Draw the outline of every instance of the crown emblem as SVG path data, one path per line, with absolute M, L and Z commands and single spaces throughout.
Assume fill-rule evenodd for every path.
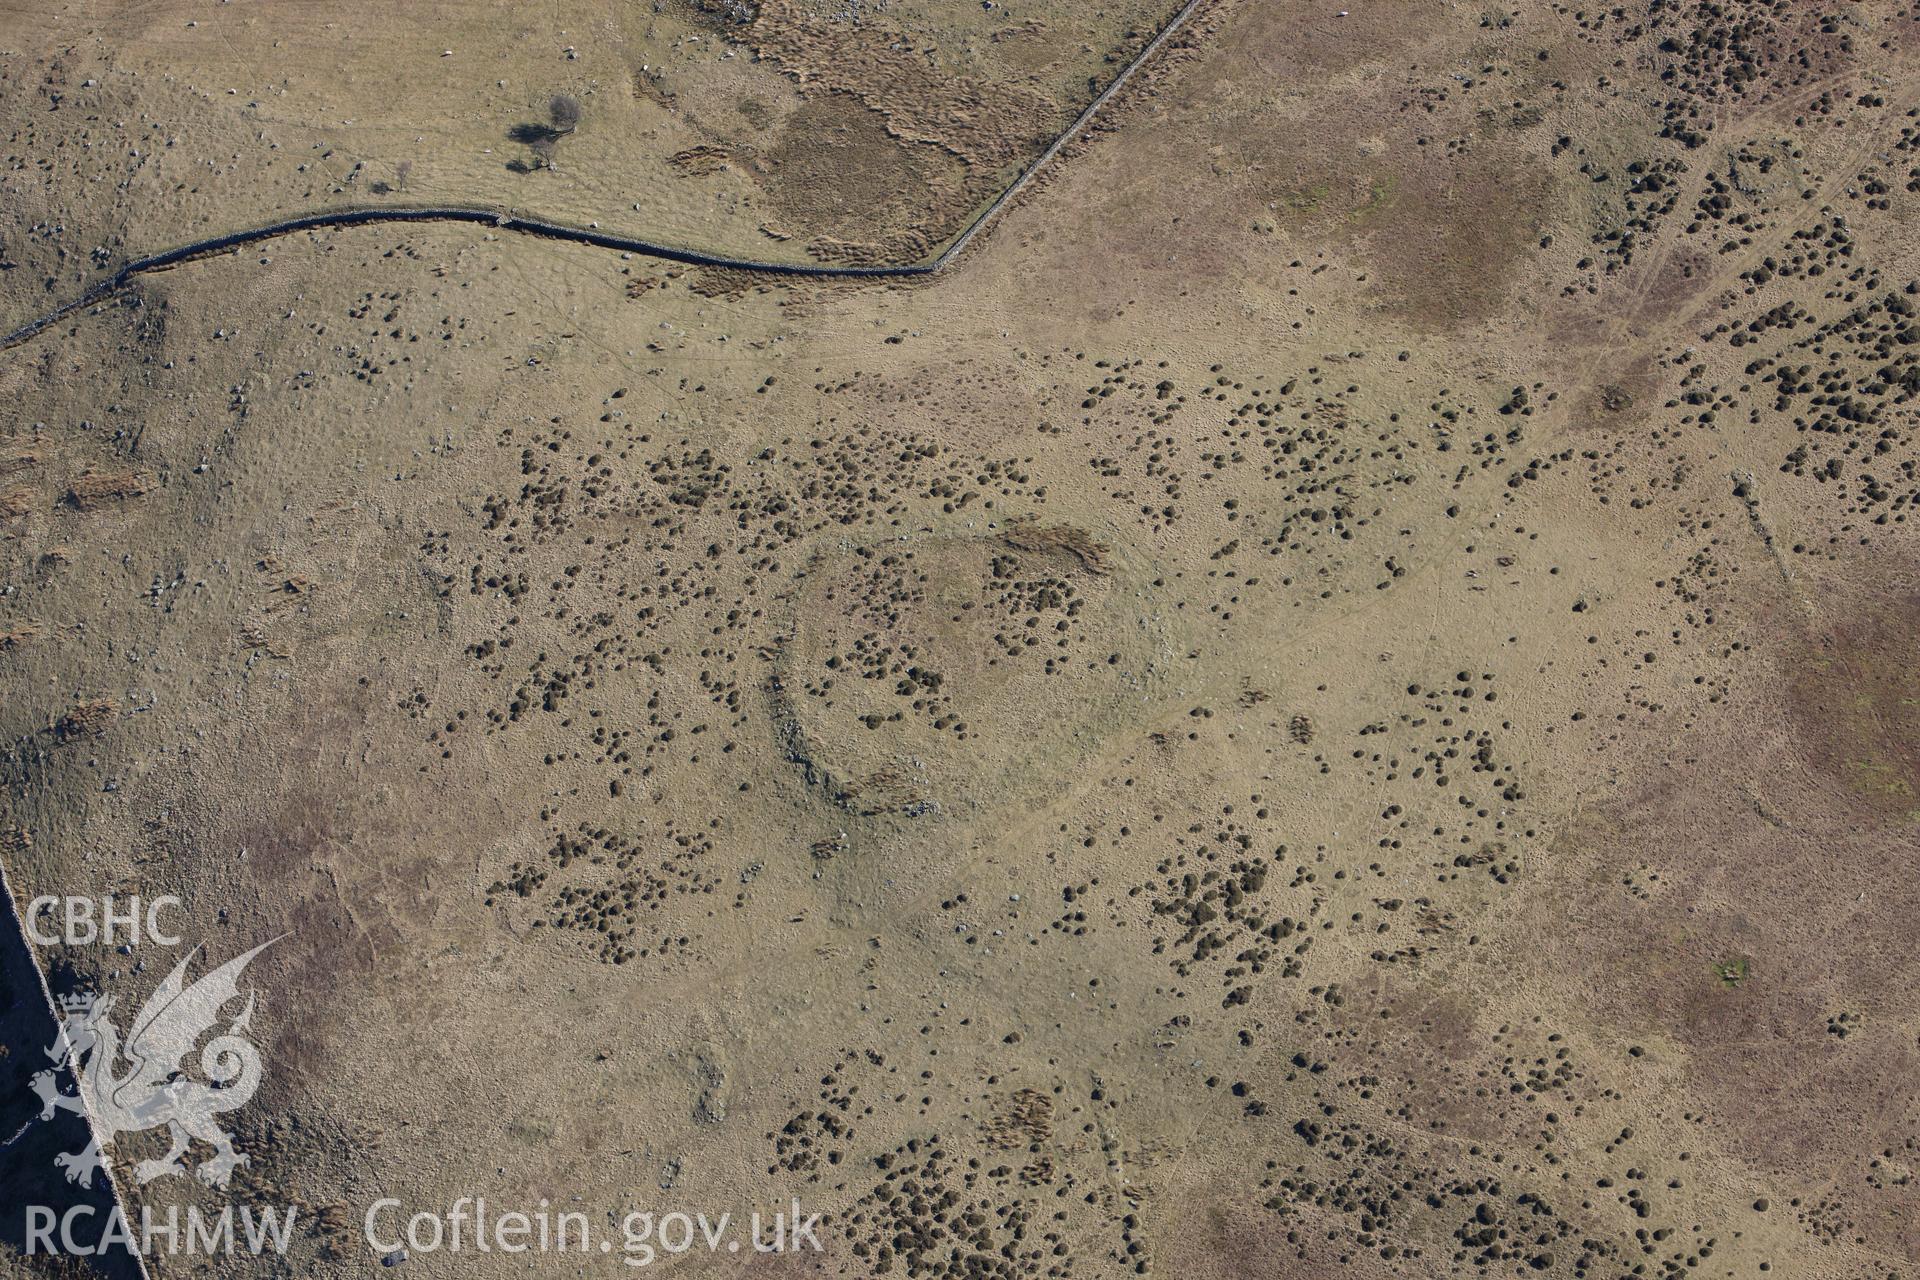
M 93 1007 L 96 997 L 90 993 L 80 993 L 78 994 L 63 994 L 58 999 L 59 1005 L 63 1012 L 72 1013 L 83 1013 L 88 1011 Z

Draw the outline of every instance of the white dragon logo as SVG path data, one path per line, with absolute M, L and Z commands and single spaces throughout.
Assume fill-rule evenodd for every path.
M 223 1006 L 237 997 L 240 972 L 276 938 L 247 952 L 187 986 L 184 974 L 198 947 L 176 966 L 137 1013 L 124 1043 L 110 1015 L 114 1000 L 108 995 L 64 996 L 60 1002 L 63 1014 L 56 1042 L 46 1050 L 50 1059 L 73 1070 L 79 1092 L 61 1092 L 54 1069 L 36 1072 L 31 1085 L 43 1102 L 41 1120 L 51 1119 L 58 1107 L 91 1118 L 94 1137 L 83 1150 L 54 1158 L 71 1182 L 89 1186 L 96 1171 L 104 1171 L 103 1145 L 110 1148 L 118 1135 L 167 1126 L 172 1144 L 163 1158 L 140 1161 L 134 1171 L 140 1183 L 188 1171 L 180 1159 L 194 1139 L 214 1148 L 215 1154 L 195 1167 L 196 1176 L 208 1186 L 226 1188 L 234 1170 L 248 1161 L 213 1118 L 247 1104 L 261 1083 L 262 1067 L 259 1051 L 245 1036 L 255 1007 L 251 993 L 240 1015 L 201 1049 L 198 1062 L 209 1083 L 186 1077 L 183 1067 L 204 1033 L 216 1026 Z M 122 1056 L 128 1065 L 123 1074 L 114 1074 Z

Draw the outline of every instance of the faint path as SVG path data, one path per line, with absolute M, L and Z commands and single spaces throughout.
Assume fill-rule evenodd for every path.
M 268 224 L 214 236 L 128 262 L 77 297 L 0 338 L 0 351 L 19 345 L 68 316 L 123 291 L 135 277 L 206 255 L 308 230 L 387 223 L 462 222 L 693 265 L 785 276 L 833 279 L 896 279 L 933 275 L 964 251 L 1065 147 L 1084 132 L 1095 116 L 1208 0 L 1189 0 L 1180 10 L 1081 113 L 938 255 L 929 261 L 897 265 L 845 265 L 768 262 L 658 243 L 650 240 L 514 214 L 503 208 L 458 205 L 390 207 L 351 206 L 285 218 Z

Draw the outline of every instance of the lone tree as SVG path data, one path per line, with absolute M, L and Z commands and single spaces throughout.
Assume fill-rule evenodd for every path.
M 577 99 L 569 95 L 557 94 L 550 99 L 548 106 L 548 123 L 521 123 L 509 131 L 510 139 L 529 146 L 534 158 L 531 169 L 551 168 L 558 141 L 576 130 L 581 114 L 581 105 Z

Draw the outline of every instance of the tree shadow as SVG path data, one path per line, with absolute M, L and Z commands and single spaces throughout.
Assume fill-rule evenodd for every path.
M 526 122 L 513 125 L 506 134 L 509 141 L 527 147 L 531 153 L 531 159 L 516 157 L 505 166 L 512 172 L 524 174 L 551 167 L 555 147 L 564 133 L 548 125 L 535 122 Z
M 574 131 L 580 121 L 581 107 L 578 100 L 568 95 L 557 94 L 548 103 L 549 120 L 545 123 L 529 121 L 513 125 L 505 135 L 510 141 L 528 147 L 532 155 L 531 162 L 519 158 L 506 165 L 512 172 L 525 173 L 552 167 L 553 155 L 559 141 Z
M 535 122 L 526 122 L 515 125 L 507 131 L 507 137 L 513 142 L 529 146 L 552 145 L 565 133 L 549 125 Z

